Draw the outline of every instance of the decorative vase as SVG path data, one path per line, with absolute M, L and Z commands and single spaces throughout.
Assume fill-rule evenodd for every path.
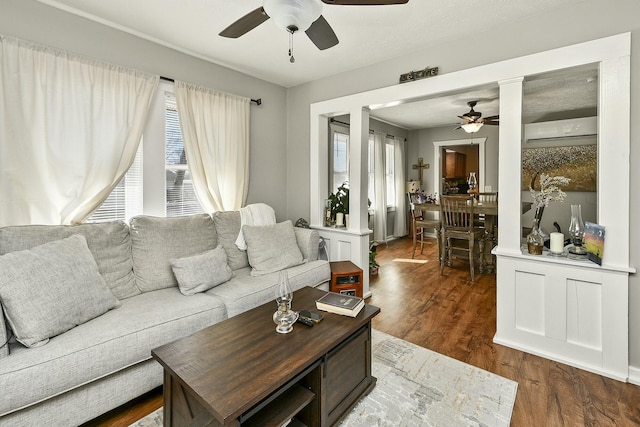
M 537 220 L 538 224 L 538 230 L 543 239 L 543 243 L 550 238 L 549 234 L 543 229 L 541 225 L 542 223 L 542 217 L 544 212 L 545 206 L 541 206 L 536 208 L 534 215 L 534 220 Z
M 331 211 L 331 201 L 328 199 L 325 200 L 324 217 L 324 224 L 327 228 L 328 227 L 332 226 Z
M 527 243 L 528 253 L 536 255 L 541 255 L 543 251 L 544 243 L 544 238 L 540 231 L 538 218 L 534 218 L 533 222 L 533 226 L 531 231 L 527 237 Z
M 293 329 L 293 324 L 298 320 L 298 313 L 292 310 L 291 309 L 293 294 L 289 283 L 287 271 L 280 271 L 279 278 L 279 284 L 276 293 L 276 298 L 277 310 L 273 316 L 273 322 L 277 325 L 276 330 L 279 333 L 290 333 Z

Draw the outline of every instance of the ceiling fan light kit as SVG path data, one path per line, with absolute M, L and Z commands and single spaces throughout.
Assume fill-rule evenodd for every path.
M 294 31 L 306 31 L 311 25 L 315 21 L 319 18 L 322 12 L 322 4 L 320 0 L 265 0 L 263 7 L 268 16 L 272 18 L 278 27 L 287 31 L 292 32 L 290 28 L 295 27 Z
M 465 132 L 470 133 L 474 133 L 478 131 L 483 125 L 483 123 L 473 122 L 469 123 L 468 123 L 461 125 L 461 127 Z

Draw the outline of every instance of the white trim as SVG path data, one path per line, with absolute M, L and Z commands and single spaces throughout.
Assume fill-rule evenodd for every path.
M 629 368 L 629 380 L 628 378 L 629 383 L 635 384 L 636 385 L 640 385 L 640 368 L 631 366 Z
M 497 255 L 497 326 L 496 339 L 524 349 L 580 367 L 589 366 L 591 370 L 625 381 L 628 375 L 628 273 L 616 273 L 608 269 L 627 270 L 634 268 L 629 265 L 630 111 L 630 68 L 631 32 L 608 37 L 438 76 L 406 84 L 400 84 L 310 104 L 311 187 L 310 192 L 312 226 L 321 219 L 321 203 L 326 193 L 326 159 L 326 133 L 317 127 L 331 116 L 347 112 L 361 116 L 362 108 L 376 109 L 481 86 L 498 84 L 500 88 L 500 111 L 499 150 L 500 166 L 498 184 L 502 197 L 499 212 L 501 222 L 498 249 L 514 256 L 520 252 L 521 182 L 521 149 L 523 140 L 522 115 L 522 81 L 528 76 L 594 63 L 600 64 L 598 166 L 598 222 L 607 227 L 603 268 L 599 270 L 602 286 L 602 352 L 601 364 L 590 363 L 588 357 L 558 344 L 556 326 L 562 326 L 562 309 L 574 309 L 556 302 L 548 313 L 543 306 L 533 308 L 550 317 L 547 327 L 553 334 L 532 343 L 528 337 L 523 338 L 510 316 L 514 300 L 509 298 L 515 288 L 513 272 L 519 266 L 501 271 L 501 266 L 508 262 L 524 266 L 532 264 L 525 259 L 516 260 Z M 558 289 L 559 279 L 578 269 L 546 263 L 542 268 L 559 274 L 549 276 L 548 289 Z M 352 138 L 358 136 L 352 128 Z

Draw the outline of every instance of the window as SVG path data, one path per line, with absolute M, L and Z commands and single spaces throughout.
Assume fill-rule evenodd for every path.
M 125 175 L 116 186 L 108 197 L 102 204 L 86 221 L 93 223 L 117 220 L 129 221 L 131 217 L 142 214 L 143 200 L 143 193 L 142 170 L 143 144 L 140 143 L 133 163 Z
M 169 217 L 187 215 L 204 212 L 195 194 L 190 174 L 187 163 L 180 126 L 179 118 L 174 96 L 167 93 L 165 97 L 165 166 L 166 188 L 166 216 Z
M 335 193 L 340 185 L 349 180 L 349 134 L 333 130 L 333 134 L 332 161 L 332 173 L 330 179 L 333 181 L 330 183 L 332 192 Z
M 386 150 L 385 168 L 386 186 L 386 191 L 387 207 L 395 207 L 395 199 L 396 201 L 395 192 L 395 148 L 393 143 L 388 142 L 385 144 Z

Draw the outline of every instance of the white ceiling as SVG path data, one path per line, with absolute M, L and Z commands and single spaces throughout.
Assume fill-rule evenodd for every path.
M 408 4 L 387 6 L 340 6 L 323 4 L 323 15 L 334 30 L 340 42 L 337 46 L 320 52 L 304 33 L 294 35 L 295 64 L 289 62 L 288 52 L 289 42 L 287 33 L 276 26 L 271 18 L 238 39 L 223 38 L 217 34 L 240 17 L 263 5 L 261 0 L 37 0 L 52 6 L 198 57 L 285 87 L 292 87 L 300 84 L 404 55 L 449 41 L 474 36 L 489 28 L 524 19 L 569 4 L 576 4 L 584 0 L 465 0 L 463 9 L 460 3 L 448 0 L 409 0 Z M 410 129 L 446 125 L 457 123 L 456 116 L 468 111 L 467 101 L 480 100 L 476 109 L 486 116 L 498 114 L 498 87 L 490 87 L 390 109 L 376 110 L 372 115 Z M 548 81 L 545 92 L 555 83 Z M 583 110 L 594 107 L 586 105 L 578 108 Z M 471 9 L 474 13 L 462 13 Z

